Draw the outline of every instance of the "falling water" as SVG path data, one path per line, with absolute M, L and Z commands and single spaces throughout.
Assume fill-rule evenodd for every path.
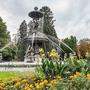
M 60 46 L 48 37 L 46 34 L 42 33 L 44 35 L 52 44 L 53 45 L 57 47 L 58 47 L 59 50 L 64 52 Z
M 35 33 L 33 33 L 32 38 L 32 49 L 33 47 L 35 37 Z
M 50 35 L 47 35 L 48 37 L 56 40 L 61 44 L 61 43 L 73 52 L 74 52 L 67 44 L 62 41 L 61 41 L 57 38 L 54 37 Z

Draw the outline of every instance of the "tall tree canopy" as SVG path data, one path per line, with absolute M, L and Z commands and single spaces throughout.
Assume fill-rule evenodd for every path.
M 10 36 L 8 30 L 7 32 L 7 27 L 5 22 L 3 22 L 3 20 L 0 16 L 0 48 L 4 47 L 10 40 Z
M 25 53 L 27 45 L 25 42 L 25 40 L 24 40 L 27 34 L 27 25 L 25 19 L 21 24 L 19 30 L 19 37 L 17 45 L 18 49 L 18 57 L 22 62 L 24 59 Z
M 40 10 L 44 15 L 44 19 L 43 28 L 43 32 L 48 35 L 50 35 L 56 37 L 57 37 L 57 36 L 54 26 L 54 21 L 56 20 L 53 20 L 53 14 L 49 7 L 45 6 L 40 9 Z

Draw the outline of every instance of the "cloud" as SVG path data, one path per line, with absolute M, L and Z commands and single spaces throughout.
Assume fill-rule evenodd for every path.
M 49 6 L 53 12 L 54 13 L 54 17 L 56 20 L 55 24 L 55 28 L 58 34 L 59 39 L 60 38 L 64 38 L 68 36 L 73 35 L 77 36 L 78 39 L 87 38 L 87 37 L 90 38 L 90 33 L 89 35 L 90 31 L 90 0 L 37 0 L 39 1 L 35 0 L 9 0 L 3 1 L 5 0 L 0 0 L 0 15 L 4 20 L 6 23 L 8 28 L 6 28 L 10 31 L 11 35 L 12 35 L 18 31 L 16 30 L 20 27 L 19 26 L 24 19 L 28 22 L 31 19 L 28 17 L 28 13 L 33 10 L 34 7 L 37 6 L 40 8 L 43 6 Z
M 90 38 L 90 33 L 89 35 L 90 31 L 90 26 L 89 28 L 90 24 L 90 8 L 89 10 L 90 6 L 90 2 L 89 4 L 90 1 L 88 0 L 71 0 L 73 1 L 72 5 L 68 6 L 70 7 L 68 10 L 68 12 L 63 13 L 63 16 L 62 13 L 60 17 L 58 14 L 57 18 L 61 18 L 56 20 L 58 20 L 56 26 L 57 31 L 61 31 L 59 32 L 63 33 L 58 35 L 62 37 L 60 38 L 64 38 L 68 36 L 73 35 L 77 36 L 77 37 L 79 40 L 83 38 Z
M 57 1 L 52 4 L 52 9 L 55 11 L 53 12 L 59 13 L 57 12 L 62 13 L 68 12 L 66 11 L 69 9 L 72 2 L 72 0 L 55 0 Z

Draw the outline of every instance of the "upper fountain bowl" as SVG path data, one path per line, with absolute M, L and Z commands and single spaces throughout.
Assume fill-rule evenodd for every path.
M 28 14 L 29 16 L 30 17 L 34 19 L 38 19 L 43 17 L 43 13 L 37 10 L 39 9 L 36 7 L 35 6 L 34 11 L 32 11 Z

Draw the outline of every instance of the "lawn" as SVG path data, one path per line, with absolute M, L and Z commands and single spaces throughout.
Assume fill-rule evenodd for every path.
M 18 76 L 19 76 L 23 73 L 19 72 L 9 71 L 4 71 L 6 72 L 3 71 L 1 72 L 0 73 L 0 80 L 3 80 L 11 78 Z
M 11 78 L 20 77 L 24 77 L 31 73 L 34 73 L 31 71 L 20 72 L 18 71 L 4 71 L 0 72 L 0 80 L 7 80 L 8 79 L 9 80 Z

